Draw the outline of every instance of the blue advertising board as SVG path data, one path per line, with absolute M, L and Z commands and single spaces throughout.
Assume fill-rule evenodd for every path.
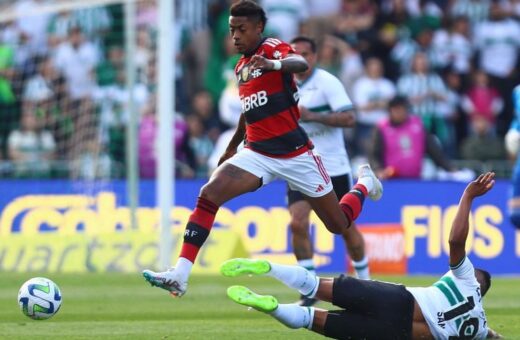
M 126 232 L 129 226 L 129 217 L 125 181 L 114 181 L 94 184 L 65 181 L 0 180 L 0 255 L 9 254 L 9 237 L 20 234 L 35 236 L 56 233 L 67 235 Z M 366 201 L 364 209 L 357 223 L 364 231 L 391 226 L 401 232 L 395 247 L 386 249 L 386 256 L 392 257 L 397 251 L 404 254 L 406 272 L 437 274 L 447 271 L 448 253 L 448 236 L 460 195 L 466 183 L 394 180 L 385 182 L 385 194 L 379 202 Z M 215 228 L 232 229 L 240 235 L 248 252 L 253 256 L 264 255 L 283 262 L 293 260 L 288 226 L 289 216 L 286 208 L 285 187 L 284 182 L 274 182 L 255 192 L 244 195 L 225 204 L 216 219 Z M 509 222 L 507 214 L 509 181 L 499 180 L 491 192 L 475 200 L 470 219 L 471 229 L 467 244 L 468 254 L 476 266 L 486 268 L 496 274 L 520 274 L 520 235 Z M 346 270 L 345 249 L 341 237 L 329 234 L 314 215 L 312 233 L 320 271 L 339 272 Z M 177 180 L 175 187 L 175 208 L 172 214 L 172 227 L 182 231 L 204 181 Z M 156 191 L 154 181 L 141 181 L 139 185 L 139 207 L 137 215 L 140 231 L 144 233 L 157 233 Z M 384 235 L 375 234 L 369 240 L 383 240 Z M 384 248 L 391 241 L 381 241 L 377 248 Z M 0 270 L 7 266 L 0 264 Z

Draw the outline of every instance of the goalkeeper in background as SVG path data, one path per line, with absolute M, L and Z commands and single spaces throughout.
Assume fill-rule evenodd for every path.
M 430 287 L 411 287 L 383 282 L 356 279 L 342 275 L 336 278 L 320 278 L 301 267 L 275 264 L 264 260 L 234 259 L 225 262 L 220 269 L 223 275 L 232 277 L 245 274 L 269 275 L 305 295 L 329 302 L 343 309 L 330 311 L 312 307 L 302 307 L 295 304 L 281 304 L 272 296 L 257 295 L 244 286 L 233 286 L 228 289 L 228 296 L 236 302 L 269 314 L 282 323 L 291 328 L 307 328 L 325 336 L 334 338 L 365 339 L 470 339 L 501 338 L 499 334 L 489 328 L 481 301 L 491 286 L 490 274 L 483 270 L 474 268 L 470 260 L 466 257 L 465 246 L 469 228 L 469 215 L 473 200 L 489 191 L 494 185 L 494 173 L 489 172 L 479 176 L 476 180 L 468 184 L 460 200 L 449 238 L 449 260 L 450 270 Z

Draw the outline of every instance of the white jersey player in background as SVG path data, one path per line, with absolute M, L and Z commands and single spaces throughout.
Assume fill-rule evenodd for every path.
M 469 215 L 474 199 L 487 193 L 494 185 L 494 173 L 488 172 L 467 185 L 460 199 L 449 237 L 449 258 L 450 270 L 430 287 L 420 288 L 372 280 L 362 280 L 342 275 L 335 278 L 317 277 L 301 267 L 276 264 L 265 260 L 233 259 L 225 262 L 221 268 L 221 274 L 230 277 L 247 274 L 264 275 L 272 277 L 303 294 L 328 302 L 341 308 L 340 310 L 326 310 L 318 308 L 279 303 L 275 297 L 267 295 L 257 295 L 244 286 L 233 286 L 228 288 L 227 294 L 234 301 L 270 315 L 290 328 L 307 328 L 331 338 L 342 339 L 440 339 L 444 340 L 459 339 L 469 339 L 502 338 L 499 334 L 489 328 L 482 303 L 483 298 L 491 286 L 490 274 L 483 270 L 474 268 L 470 260 L 466 256 L 465 247 L 469 229 Z
M 298 86 L 299 100 L 299 107 L 301 115 L 300 123 L 314 144 L 314 152 L 321 157 L 324 167 L 331 178 L 335 193 L 340 198 L 352 188 L 352 172 L 344 140 L 343 127 L 353 127 L 355 123 L 355 114 L 353 105 L 339 79 L 326 71 L 316 67 L 317 60 L 316 45 L 314 41 L 307 37 L 297 37 L 292 40 L 291 45 L 295 52 L 305 58 L 309 66 L 307 71 L 295 74 Z M 313 249 L 309 233 L 309 221 L 311 206 L 300 192 L 288 189 L 288 203 L 291 217 L 292 245 L 298 264 L 314 272 Z M 345 242 L 357 276 L 362 279 L 369 279 L 368 260 L 365 254 L 364 239 L 354 222 L 349 229 L 345 228 L 342 235 Z M 316 301 L 302 296 L 300 303 L 304 306 L 311 306 Z

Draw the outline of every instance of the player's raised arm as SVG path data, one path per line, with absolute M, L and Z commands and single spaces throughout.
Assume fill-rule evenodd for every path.
M 243 140 L 246 132 L 245 119 L 244 114 L 241 114 L 237 127 L 233 136 L 226 150 L 219 160 L 218 165 L 220 166 L 224 161 L 233 156 L 236 152 L 237 148 Z
M 473 199 L 486 193 L 492 188 L 495 182 L 494 179 L 495 173 L 491 172 L 487 172 L 468 184 L 461 197 L 456 215 L 452 225 L 449 239 L 450 255 L 450 266 L 456 266 L 463 260 L 466 254 L 465 251 L 465 245 L 469 228 L 469 215 L 472 205 Z
M 253 69 L 270 70 L 281 70 L 282 72 L 293 73 L 298 73 L 306 71 L 309 67 L 306 60 L 301 56 L 293 53 L 288 55 L 284 58 L 279 60 L 271 60 L 259 55 L 254 55 L 251 59 L 251 66 Z

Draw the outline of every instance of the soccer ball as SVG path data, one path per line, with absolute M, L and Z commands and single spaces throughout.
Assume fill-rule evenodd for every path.
M 52 280 L 41 277 L 35 277 L 37 278 L 32 278 L 25 282 L 21 287 L 18 294 L 18 301 L 20 308 L 25 315 L 35 320 L 41 320 L 50 318 L 57 313 L 61 306 L 62 298 L 60 290 L 56 284 Z

